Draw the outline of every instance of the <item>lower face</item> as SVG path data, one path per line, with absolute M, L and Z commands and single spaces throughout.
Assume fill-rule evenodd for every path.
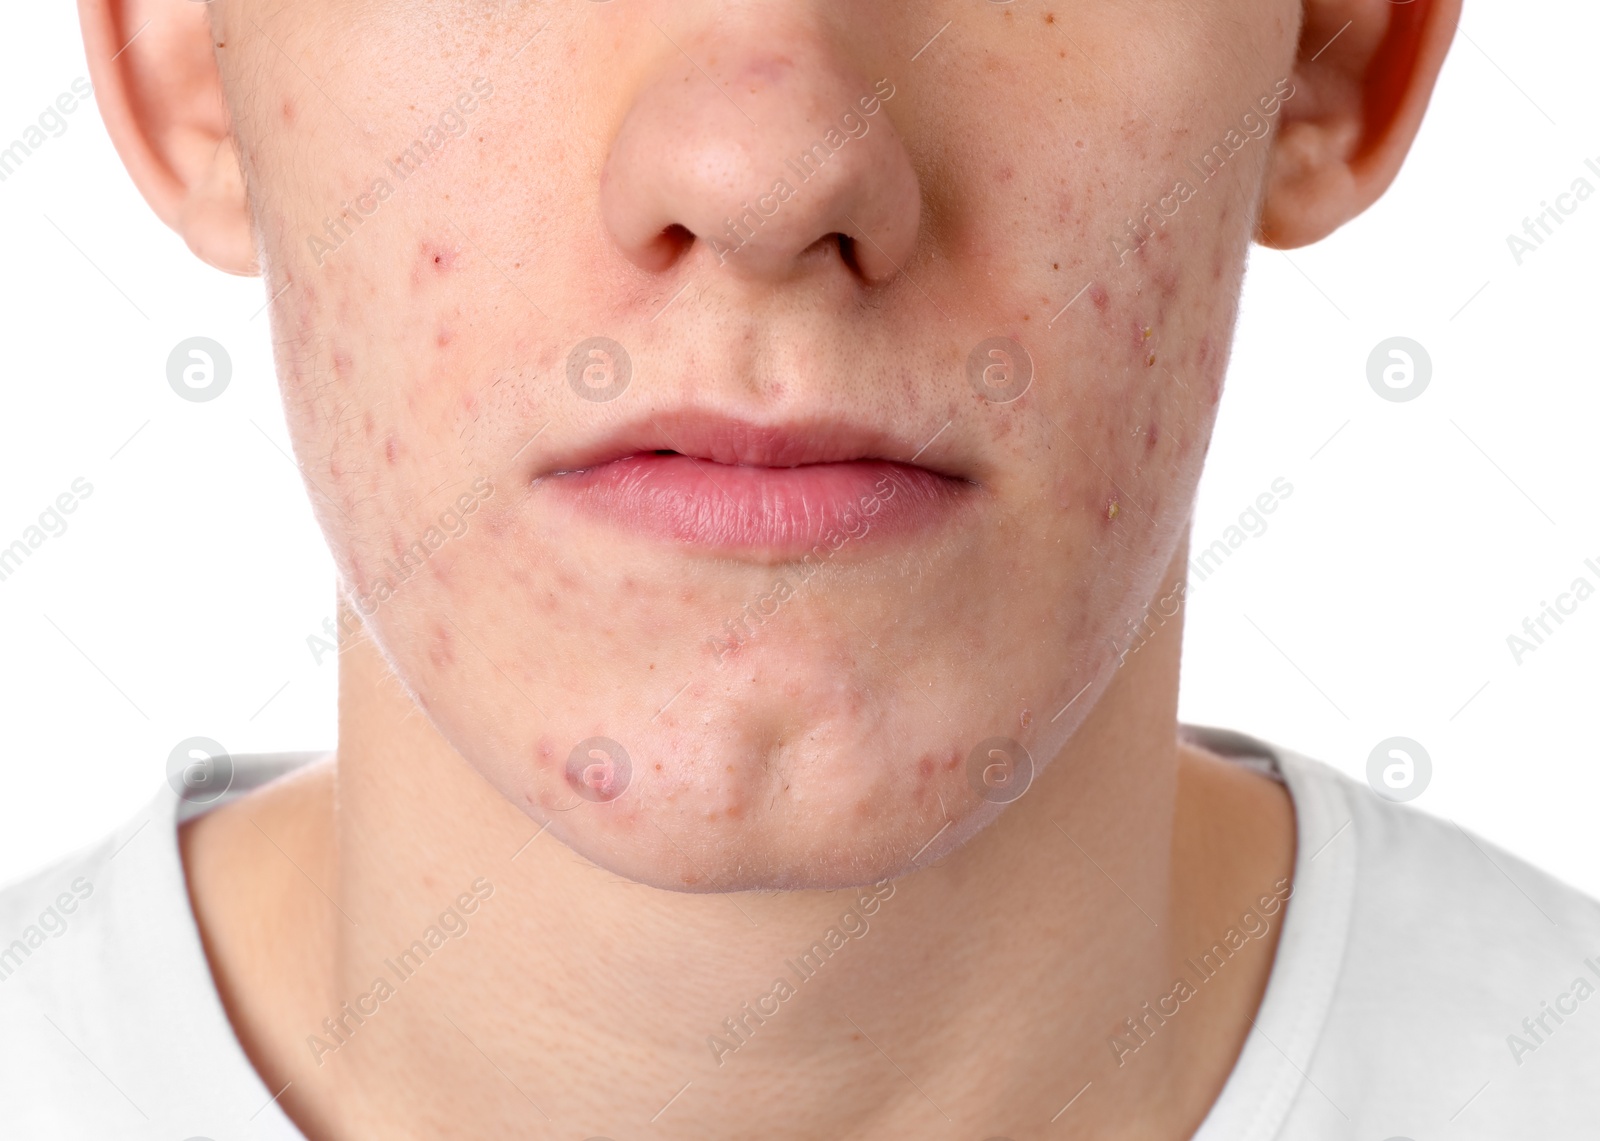
M 413 5 L 340 3 L 218 10 L 216 37 L 261 237 L 290 429 L 348 598 L 437 732 L 504 795 L 588 859 L 632 879 L 678 890 L 832 887 L 878 880 L 965 840 L 1004 809 L 1019 747 L 1038 768 L 1064 746 L 1117 666 L 1123 632 L 1139 619 L 1182 540 L 1219 397 L 1259 187 L 1293 49 L 1297 6 L 1280 0 L 873 7 L 826 3 L 501 5 L 456 0 L 420 19 Z M 886 181 L 912 173 L 911 209 L 873 215 L 902 229 L 900 256 L 829 232 L 792 160 L 820 140 L 841 199 L 867 213 Z M 721 233 L 681 222 L 644 255 L 626 232 L 646 203 L 681 218 L 728 215 Z

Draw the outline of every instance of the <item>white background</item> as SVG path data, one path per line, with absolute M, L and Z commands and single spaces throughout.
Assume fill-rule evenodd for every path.
M 1543 247 L 1516 266 L 1505 238 L 1575 180 L 1600 153 L 1600 104 L 1592 88 L 1600 9 L 1575 3 L 1471 5 L 1414 155 L 1392 191 L 1367 215 L 1318 246 L 1289 254 L 1255 251 L 1219 428 L 1195 523 L 1196 548 L 1212 541 L 1281 475 L 1294 493 L 1191 599 L 1182 717 L 1245 729 L 1363 776 L 1372 747 L 1392 735 L 1417 739 L 1432 756 L 1434 779 L 1416 802 L 1600 896 L 1596 719 L 1600 681 L 1600 596 L 1588 602 L 1519 666 L 1505 639 L 1581 574 L 1600 588 L 1600 527 L 1595 275 L 1600 256 L 1600 196 L 1583 205 Z M 91 102 L 0 186 L 4 402 L 0 441 L 0 547 L 81 476 L 94 493 L 0 591 L 0 883 L 111 829 L 154 793 L 175 743 L 202 734 L 237 752 L 322 748 L 334 742 L 335 661 L 317 665 L 305 641 L 332 611 L 334 575 L 291 460 L 272 370 L 263 285 L 207 270 L 150 213 L 125 176 Z M 0 147 L 19 135 L 85 68 L 71 4 L 25 4 L 7 14 L 8 66 L 0 71 Z M 185 403 L 168 388 L 164 366 L 174 344 L 200 334 L 223 343 L 234 360 L 231 387 L 213 403 Z M 1435 366 L 1429 390 L 1406 404 L 1381 400 L 1366 382 L 1368 353 L 1396 334 L 1422 342 Z

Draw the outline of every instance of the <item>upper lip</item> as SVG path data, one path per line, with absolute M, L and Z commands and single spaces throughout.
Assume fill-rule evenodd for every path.
M 968 479 L 967 473 L 952 464 L 949 456 L 936 447 L 942 437 L 929 430 L 928 438 L 913 441 L 892 430 L 879 429 L 832 418 L 793 419 L 775 423 L 760 423 L 730 415 L 693 409 L 680 409 L 649 414 L 623 423 L 598 438 L 549 453 L 540 465 L 539 476 L 579 472 L 640 453 L 673 452 L 712 463 L 781 468 L 816 464 L 874 460 L 911 464 L 954 479 Z

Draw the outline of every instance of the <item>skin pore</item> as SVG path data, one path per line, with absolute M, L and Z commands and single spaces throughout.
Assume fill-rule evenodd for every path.
M 252 1064 L 312 1141 L 359 1137 L 981 1138 L 1190 1136 L 1228 1077 L 1271 969 L 1277 923 L 1129 1058 L 1107 1044 L 1294 866 L 1293 808 L 1279 786 L 1176 740 L 1181 615 L 1129 649 L 1155 602 L 1180 593 L 1190 513 L 1222 386 L 1248 242 L 1309 243 L 1353 217 L 1387 187 L 1410 144 L 1457 19 L 1453 0 L 1249 0 L 876 6 L 796 0 L 573 3 L 79 0 L 99 104 L 125 163 L 158 214 L 212 265 L 264 275 L 288 424 L 313 505 L 342 575 L 338 757 L 209 814 L 181 832 L 192 901 L 226 1008 Z M 708 418 L 737 452 L 779 426 L 833 441 L 939 488 L 936 506 L 825 544 L 811 565 L 775 545 L 678 542 L 587 509 L 570 475 L 620 436 L 665 453 Z M 762 1020 L 744 1014 L 852 906 L 865 926 Z M 972 780 L 974 750 L 999 737 L 1033 758 L 1028 791 L 1006 803 Z M 454 908 L 458 925 L 389 995 L 362 1004 L 389 963 Z M 595 787 L 573 778 L 595 738 L 620 746 Z M 700 451 L 709 502 L 731 475 Z M 1032 368 L 1021 395 L 992 387 Z

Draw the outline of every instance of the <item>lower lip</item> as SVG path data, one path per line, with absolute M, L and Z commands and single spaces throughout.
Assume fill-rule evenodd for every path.
M 956 508 L 970 484 L 908 465 L 882 461 L 824 463 L 783 468 L 721 464 L 680 455 L 636 454 L 589 469 L 553 476 L 544 481 L 566 495 L 577 509 L 633 531 L 707 548 L 759 552 L 775 557 L 795 557 L 819 547 L 830 554 L 845 543 L 930 527 Z

